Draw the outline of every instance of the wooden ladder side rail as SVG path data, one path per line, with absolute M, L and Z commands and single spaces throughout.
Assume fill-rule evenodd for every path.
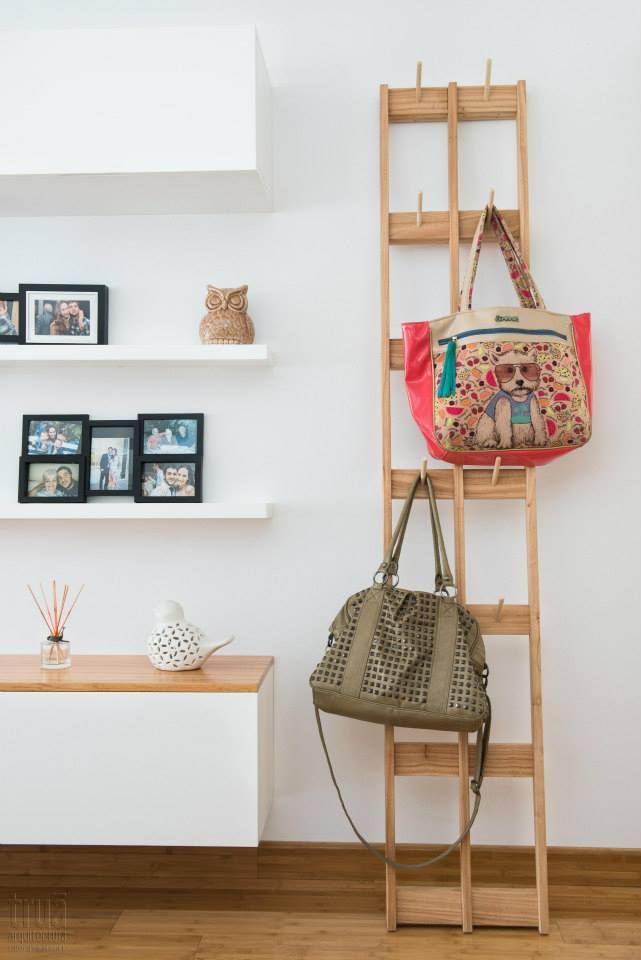
M 520 80 L 515 86 L 491 87 L 493 97 L 488 101 L 482 87 L 458 87 L 454 82 L 443 88 L 392 90 L 382 85 L 380 102 L 381 338 L 384 545 L 388 545 L 392 527 L 392 499 L 404 497 L 416 471 L 391 469 L 391 428 L 390 371 L 404 369 L 403 341 L 390 338 L 389 292 L 390 288 L 389 245 L 448 242 L 450 307 L 456 311 L 459 291 L 459 241 L 471 239 L 481 211 L 460 211 L 458 207 L 458 120 L 509 119 L 516 120 L 518 193 L 519 209 L 503 212 L 529 261 L 529 221 L 525 82 Z M 481 470 L 457 468 L 429 471 L 438 497 L 454 500 L 455 567 L 459 598 L 466 602 L 464 499 L 524 499 L 526 506 L 528 605 L 470 604 L 484 634 L 529 635 L 532 744 L 491 744 L 487 776 L 532 776 L 537 888 L 473 888 L 471 876 L 471 840 L 467 837 L 460 850 L 460 890 L 404 885 L 397 889 L 395 869 L 386 866 L 386 908 L 388 929 L 395 930 L 398 923 L 457 923 L 468 933 L 475 924 L 538 926 L 541 934 L 549 931 L 543 764 L 535 470 Z M 443 121 L 448 123 L 448 212 L 423 212 L 419 194 L 419 214 L 389 212 L 389 124 L 396 122 L 428 122 Z M 459 823 L 464 825 L 469 815 L 468 773 L 474 753 L 465 734 L 460 734 L 457 744 L 419 744 L 431 762 L 412 763 L 412 775 L 457 775 L 459 780 Z M 395 776 L 408 774 L 407 754 L 411 744 L 395 743 L 393 726 L 385 726 L 385 800 L 386 854 L 395 856 Z M 443 747 L 447 747 L 447 773 L 443 772 Z
M 390 319 L 389 296 L 390 289 L 389 246 L 389 108 L 388 86 L 382 85 L 380 92 L 380 142 L 379 147 L 380 169 L 380 272 L 381 332 L 381 399 L 383 486 L 383 524 L 385 549 L 391 538 L 392 528 L 391 414 L 390 375 L 391 366 Z M 395 859 L 395 782 L 394 759 L 394 727 L 386 723 L 384 730 L 385 773 L 384 778 L 385 810 L 385 851 L 388 858 Z M 396 905 L 396 870 L 386 864 L 386 917 L 388 930 L 396 929 L 397 922 Z
M 465 872 L 465 847 L 461 848 L 461 884 L 455 898 L 451 888 L 405 885 L 396 889 L 392 913 L 396 925 L 406 923 L 460 924 L 466 933 L 475 925 L 537 926 L 540 933 L 547 933 L 549 928 L 540 665 L 540 648 L 536 511 L 536 471 L 532 468 L 502 469 L 496 484 L 492 480 L 493 469 L 428 469 L 437 498 L 454 501 L 455 557 L 465 553 L 464 526 L 464 505 L 466 500 L 520 500 L 524 501 L 527 559 L 528 604 L 467 604 L 472 614 L 478 619 L 483 635 L 528 636 L 531 685 L 531 743 L 490 743 L 486 773 L 487 778 L 533 778 L 536 888 L 504 887 L 494 889 L 473 887 Z M 386 796 L 391 796 L 391 808 L 386 808 L 386 823 L 394 817 L 394 782 L 396 776 L 458 776 L 460 797 L 463 786 L 469 793 L 469 778 L 475 760 L 475 746 L 466 744 L 461 750 L 461 734 L 457 742 L 395 742 L 393 728 L 386 728 L 385 772 Z M 404 499 L 418 471 L 394 470 L 392 486 L 394 499 Z M 459 588 L 459 599 L 466 601 Z M 457 579 L 464 568 L 457 569 Z M 464 575 L 461 584 L 466 588 Z

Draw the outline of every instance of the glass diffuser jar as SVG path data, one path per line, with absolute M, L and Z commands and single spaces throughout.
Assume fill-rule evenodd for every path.
M 61 669 L 71 667 L 70 642 L 64 639 L 62 635 L 58 636 L 50 636 L 41 642 L 41 668 L 48 669 Z

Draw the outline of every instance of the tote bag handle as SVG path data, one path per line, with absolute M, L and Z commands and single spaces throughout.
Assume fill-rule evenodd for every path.
M 464 281 L 459 300 L 459 311 L 472 310 L 473 289 L 481 248 L 488 219 L 494 230 L 511 279 L 517 293 L 521 307 L 529 308 L 545 309 L 545 304 L 516 242 L 508 228 L 499 210 L 493 205 L 487 205 L 481 214 L 473 239 Z
M 448 587 L 456 589 L 448 559 L 431 478 L 427 475 L 424 482 L 427 490 L 434 555 L 435 577 L 435 590 L 438 594 Z M 374 577 L 384 583 L 397 576 L 401 552 L 410 514 L 418 487 L 422 481 L 419 473 L 415 479 L 410 489 L 394 530 L 383 560 Z

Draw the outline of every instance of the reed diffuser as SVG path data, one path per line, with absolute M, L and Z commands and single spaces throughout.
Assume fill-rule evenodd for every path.
M 64 584 L 59 603 L 56 581 L 52 580 L 51 605 L 50 607 L 41 582 L 40 587 L 44 610 L 31 587 L 27 583 L 27 587 L 38 610 L 49 631 L 47 638 L 41 642 L 41 667 L 47 669 L 63 669 L 71 666 L 70 642 L 64 639 L 64 630 L 68 620 L 84 587 L 84 583 L 80 588 L 73 601 L 65 612 L 69 591 L 69 586 Z

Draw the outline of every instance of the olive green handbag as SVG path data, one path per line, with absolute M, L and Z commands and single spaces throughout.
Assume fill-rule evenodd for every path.
M 411 509 L 421 478 L 417 477 L 410 490 L 383 561 L 376 572 L 372 585 L 350 596 L 332 622 L 326 652 L 310 678 L 320 738 L 340 803 L 357 837 L 375 855 L 394 866 L 408 869 L 425 867 L 447 856 L 467 836 L 478 813 L 491 718 L 491 705 L 486 691 L 488 674 L 484 645 L 478 624 L 467 609 L 456 601 L 454 582 L 447 558 L 432 482 L 427 475 L 426 481 L 435 563 L 435 593 L 412 591 L 398 587 L 398 564 Z M 437 857 L 419 864 L 401 864 L 390 860 L 368 843 L 358 831 L 347 810 L 333 771 L 322 728 L 319 710 L 356 719 L 398 726 L 461 732 L 478 731 L 475 770 L 469 786 L 474 795 L 473 811 L 461 835 Z

